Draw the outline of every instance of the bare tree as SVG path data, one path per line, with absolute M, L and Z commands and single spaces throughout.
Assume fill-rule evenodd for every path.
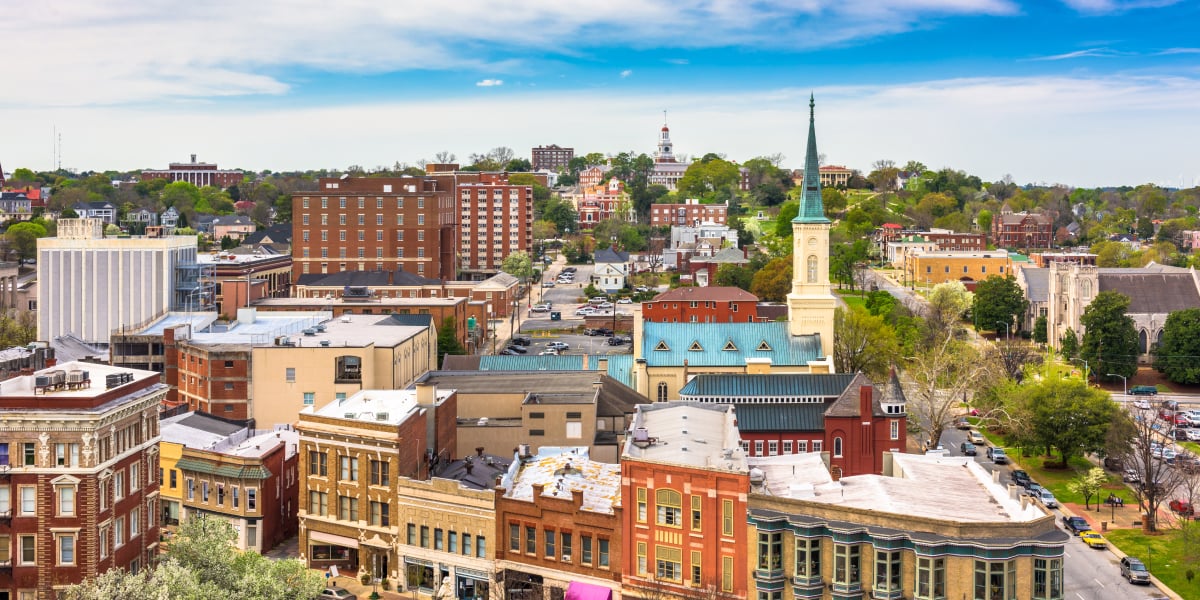
M 908 380 L 910 391 L 908 398 L 909 430 L 928 435 L 927 439 L 934 444 L 960 413 L 960 405 L 969 400 L 968 395 L 982 382 L 991 377 L 991 366 L 974 346 L 959 342 L 949 335 L 943 337 L 940 343 L 924 350 L 908 360 L 903 376 Z
M 501 165 L 505 165 L 515 158 L 515 153 L 511 148 L 504 146 L 494 148 L 488 153 L 488 157 L 492 159 Z
M 1032 345 L 1021 340 L 999 340 L 988 350 L 989 358 L 1002 367 L 1004 373 L 1010 378 L 1020 382 L 1023 378 L 1024 373 L 1023 369 L 1028 363 L 1040 361 L 1040 356 Z
M 1172 443 L 1156 430 L 1156 411 L 1152 408 L 1132 408 L 1132 425 L 1130 429 L 1131 437 L 1128 442 L 1111 449 L 1116 451 L 1127 469 L 1132 469 L 1139 479 L 1134 488 L 1144 514 L 1143 531 L 1154 532 L 1158 530 L 1158 511 L 1162 503 L 1171 498 L 1184 482 L 1180 469 L 1172 468 L 1160 455 L 1156 457 L 1155 447 Z
M 440 163 L 451 163 L 455 162 L 456 158 L 455 154 L 451 152 L 443 150 L 436 153 L 435 156 L 435 162 Z

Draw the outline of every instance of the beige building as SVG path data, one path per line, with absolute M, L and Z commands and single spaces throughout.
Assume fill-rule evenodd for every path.
M 637 404 L 646 402 L 646 398 L 613 378 L 595 371 L 435 371 L 420 380 L 458 392 L 458 456 L 468 456 L 478 448 L 502 454 L 527 443 L 535 454 L 541 446 L 586 446 L 594 460 L 616 464 L 627 423 Z
M 301 412 L 297 428 L 300 434 L 299 547 L 302 560 L 315 569 L 336 566 L 348 576 L 367 575 L 394 580 L 402 573 L 398 548 L 408 527 L 401 523 L 399 497 L 402 478 L 427 479 L 432 465 L 453 460 L 454 436 L 455 392 L 421 384 L 416 390 L 367 390 Z
M 1011 485 L 1006 487 L 969 457 L 926 456 L 886 453 L 883 474 L 831 478 L 820 453 L 750 459 L 751 492 L 748 503 L 750 529 L 747 557 L 750 576 L 750 598 L 794 598 L 852 597 L 937 599 L 946 598 L 1063 599 L 1063 549 L 1070 536 L 1056 528 L 1053 515 Z M 930 485 L 937 485 L 938 494 L 929 494 Z
M 934 285 L 949 281 L 976 282 L 993 276 L 1006 277 L 1013 274 L 1013 263 L 1006 250 L 993 250 L 989 251 L 957 251 L 910 252 L 904 265 L 906 282 L 923 284 Z

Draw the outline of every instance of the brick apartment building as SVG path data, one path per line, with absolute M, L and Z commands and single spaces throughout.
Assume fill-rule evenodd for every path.
M 136 572 L 154 561 L 159 541 L 158 420 L 159 404 L 166 391 L 157 373 L 89 363 L 70 362 L 0 382 L 0 409 L 5 413 L 0 428 L 0 545 L 0 596 L 18 600 L 52 599 L 65 588 L 116 567 Z
M 457 186 L 460 233 L 459 247 L 460 271 L 474 279 L 481 280 L 500 271 L 504 258 L 514 252 L 521 251 L 530 252 L 533 247 L 533 187 L 525 185 L 464 183 Z
M 245 175 L 239 170 L 220 170 L 216 164 L 196 162 L 196 155 L 192 154 L 190 163 L 170 163 L 167 170 L 147 170 L 142 172 L 141 180 L 160 179 L 165 179 L 171 182 L 184 181 L 194 184 L 198 187 L 211 186 L 227 188 L 240 183 Z
M 621 591 L 622 543 L 621 475 L 619 465 L 590 461 L 586 447 L 555 447 L 543 446 L 536 456 L 525 455 L 513 464 L 496 491 L 495 508 L 496 538 L 502 542 L 497 551 L 497 579 L 502 581 L 511 598 L 580 597 L 578 587 L 601 592 L 596 597 L 611 597 Z
M 640 405 L 631 425 L 632 436 L 627 438 L 621 462 L 622 552 L 625 563 L 622 575 L 624 593 L 641 597 L 702 598 L 747 598 L 747 561 L 746 498 L 750 488 L 745 454 L 739 444 L 735 411 L 731 406 L 673 402 Z
M 700 204 L 697 199 L 687 199 L 684 203 L 664 204 L 653 204 L 650 211 L 651 225 L 657 227 L 677 225 L 695 226 L 700 223 L 715 223 L 724 226 L 727 222 L 727 206 L 723 204 Z
M 531 158 L 532 170 L 537 171 L 543 170 L 556 171 L 556 172 L 566 168 L 569 162 L 574 156 L 574 149 L 568 147 L 564 148 L 554 144 L 547 146 L 540 146 L 532 148 L 531 153 Z
M 757 308 L 758 298 L 750 293 L 735 287 L 680 287 L 655 296 L 653 300 L 642 303 L 642 315 L 645 322 L 675 323 L 698 323 L 753 322 L 757 320 Z
M 1023 212 L 1014 213 L 1006 203 L 997 216 L 993 219 L 991 231 L 992 243 L 999 248 L 1037 248 L 1042 249 L 1052 247 L 1053 239 L 1053 218 L 1047 214 Z
M 359 178 L 319 178 L 317 191 L 293 194 L 293 281 L 308 273 L 336 273 L 345 271 L 394 270 L 398 268 L 424 277 L 455 279 L 455 252 L 459 237 L 456 228 L 454 176 L 440 177 Z

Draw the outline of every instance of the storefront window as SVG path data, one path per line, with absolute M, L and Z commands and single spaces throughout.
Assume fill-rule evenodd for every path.
M 407 588 L 411 589 L 417 589 L 430 594 L 434 588 L 434 570 L 432 565 L 428 565 L 408 562 L 406 565 Z

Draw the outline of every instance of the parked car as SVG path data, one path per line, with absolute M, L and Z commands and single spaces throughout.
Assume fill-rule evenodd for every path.
M 1161 407 L 1172 411 L 1179 411 L 1179 404 L 1176 400 L 1163 400 L 1160 404 Z
M 631 343 L 631 338 L 624 336 L 613 336 L 607 341 L 608 345 L 613 346 L 617 346 L 625 344 Z
M 1200 441 L 1200 428 L 1186 429 L 1186 433 L 1188 441 Z
M 969 456 L 977 456 L 977 451 L 976 446 L 970 442 L 962 442 L 960 445 L 960 450 L 964 455 Z
M 1008 464 L 1008 458 L 1005 452 L 1002 448 L 997 448 L 988 446 L 986 453 L 987 458 L 996 464 Z
M 579 309 L 574 313 L 578 316 L 585 316 L 593 314 L 597 312 L 595 308 L 588 306 L 586 306 Z
M 551 308 L 549 304 L 536 304 L 531 307 L 530 311 L 536 313 L 549 312 Z
M 524 347 L 516 344 L 513 344 L 506 347 L 506 349 L 511 351 L 517 354 L 527 354 L 528 350 Z
M 967 440 L 974 444 L 979 445 L 987 444 L 984 436 L 980 432 L 972 430 L 968 432 L 967 436 Z
M 1081 540 L 1091 548 L 1104 549 L 1107 545 L 1106 540 L 1100 534 L 1093 532 L 1085 532 L 1080 535 Z
M 633 289 L 637 292 L 642 293 L 648 292 L 651 290 L 647 286 L 641 285 L 637 286 Z
M 1027 472 L 1023 470 L 1018 469 L 1011 472 L 1011 478 L 1014 483 L 1023 487 L 1027 487 L 1032 481 Z
M 1186 441 L 1189 439 L 1188 436 L 1189 429 L 1179 428 L 1178 427 L 1170 431 L 1170 437 L 1175 440 L 1180 441 Z
M 508 348 L 504 348 L 497 353 L 500 355 L 517 355 L 518 353 Z
M 1063 516 L 1062 521 L 1065 530 L 1075 535 L 1078 535 L 1086 531 L 1091 531 L 1091 527 L 1083 517 L 1075 516 Z
M 1105 468 L 1112 471 L 1120 471 L 1124 469 L 1123 462 L 1120 458 L 1112 456 L 1105 456 L 1103 463 Z
M 1176 413 L 1174 416 L 1174 425 L 1177 427 L 1190 427 L 1192 424 L 1190 417 L 1188 415 L 1180 413 Z
M 964 430 L 968 430 L 971 428 L 971 424 L 966 417 L 961 417 L 957 419 L 955 424 L 957 429 Z
M 546 281 L 542 284 L 544 288 L 553 288 L 557 285 L 555 281 Z
M 512 344 L 524 346 L 530 346 L 532 342 L 532 338 L 525 336 L 518 336 L 512 336 Z
M 1042 488 L 1035 497 L 1041 501 L 1046 508 L 1054 508 L 1058 506 L 1058 503 L 1054 495 L 1048 489 Z
M 1140 482 L 1140 477 L 1135 469 L 1129 468 L 1124 470 L 1122 477 L 1122 481 L 1126 483 L 1136 483 Z
M 560 353 L 556 350 L 548 348 L 540 352 L 538 356 L 556 356 Z
M 1158 391 L 1156 386 L 1143 385 L 1139 385 L 1129 389 L 1129 394 L 1134 395 L 1157 395 Z
M 1136 409 L 1147 410 L 1151 408 L 1149 402 L 1144 399 L 1139 399 L 1134 401 L 1133 405 Z
M 596 335 L 603 336 L 611 336 L 614 334 L 613 330 L 605 327 L 601 327 L 596 329 Z
M 351 593 L 347 590 L 338 586 L 332 586 L 324 589 L 317 597 L 318 600 L 357 600 L 357 596 Z
M 598 297 L 593 297 L 589 299 L 589 303 L 593 305 L 597 305 L 608 302 L 607 297 L 601 296 L 596 296 Z
M 547 344 L 547 348 L 555 350 L 564 351 L 569 349 L 569 344 L 563 342 L 555 341 Z
M 627 297 L 622 297 L 615 303 L 618 304 L 632 304 L 633 302 L 631 298 Z
M 614 308 L 613 303 L 606 301 L 596 305 L 597 308 L 601 310 L 610 310 Z
M 1169 502 L 1169 508 L 1174 512 L 1180 515 L 1189 517 L 1194 516 L 1194 509 L 1189 501 L 1180 499 L 1174 499 Z
M 1130 584 L 1150 584 L 1150 574 L 1140 559 L 1127 556 L 1121 559 L 1120 566 L 1120 570 L 1121 576 L 1125 578 Z

